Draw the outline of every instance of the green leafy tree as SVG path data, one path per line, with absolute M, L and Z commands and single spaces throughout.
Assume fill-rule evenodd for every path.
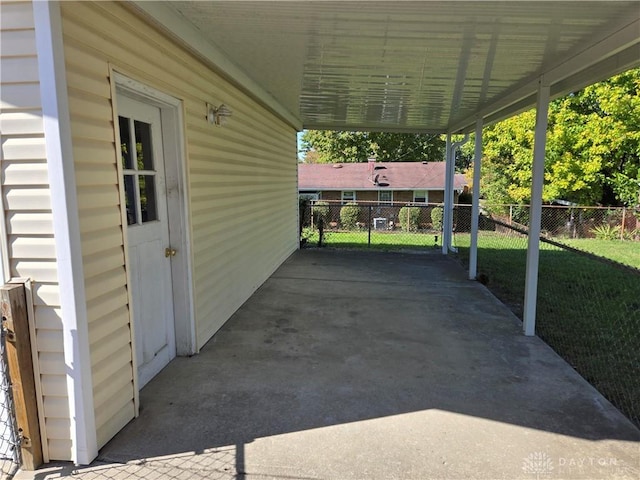
M 581 204 L 634 205 L 640 203 L 640 69 L 634 69 L 554 101 L 549 107 L 543 200 L 561 199 Z M 486 128 L 483 133 L 482 195 L 492 203 L 528 203 L 530 199 L 531 172 L 535 121 L 535 111 L 531 110 Z M 463 155 L 472 156 L 473 140 L 462 148 Z
M 442 135 L 434 135 L 403 133 L 375 132 L 355 132 L 308 130 L 302 134 L 302 148 L 306 153 L 305 159 L 310 163 L 345 163 L 366 162 L 368 158 L 375 156 L 380 162 L 407 161 L 439 161 L 444 159 L 445 141 Z

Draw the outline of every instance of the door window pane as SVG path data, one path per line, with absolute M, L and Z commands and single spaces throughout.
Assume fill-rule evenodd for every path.
M 131 146 L 130 123 L 128 118 L 123 117 L 119 117 L 119 128 L 120 134 L 121 146 L 123 169 L 132 169 L 133 167 L 132 155 Z
M 155 194 L 155 175 L 139 175 L 139 182 L 140 200 L 142 223 L 153 221 L 157 220 L 156 195 Z
M 153 161 L 153 155 L 151 139 L 151 125 L 147 123 L 135 120 L 134 123 L 136 143 L 137 165 L 138 170 L 154 170 Z
M 127 224 L 130 225 L 137 223 L 137 216 L 135 194 L 135 186 L 134 175 L 124 175 L 124 183 L 126 204 Z

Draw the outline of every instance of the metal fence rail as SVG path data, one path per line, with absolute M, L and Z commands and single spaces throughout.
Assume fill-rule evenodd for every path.
M 344 203 L 340 202 L 318 201 L 301 207 L 301 237 L 303 242 L 310 245 L 358 248 L 375 248 L 387 250 L 426 249 L 441 245 L 442 218 L 443 208 L 437 204 L 419 204 L 356 202 Z
M 0 327 L 0 440 L 0 479 L 11 479 L 19 469 L 21 464 L 20 459 L 20 450 L 18 441 L 19 437 L 15 417 L 15 413 L 11 388 L 11 383 L 5 348 L 6 340 L 5 330 Z
M 573 245 L 566 237 L 550 238 L 548 233 L 541 237 L 536 332 L 544 340 L 632 421 L 640 426 L 640 292 L 640 270 L 632 266 L 638 259 L 623 254 L 627 250 L 640 252 L 640 244 L 632 240 L 620 240 L 618 236 L 608 240 L 592 238 Z M 527 234 L 526 225 L 505 222 L 502 217 L 483 214 L 478 241 L 478 279 L 487 285 L 518 317 L 522 318 L 526 264 Z M 466 263 L 469 250 L 469 235 L 459 232 L 454 235 L 460 258 Z M 467 209 L 458 209 L 458 216 L 466 215 Z M 630 263 L 625 265 L 615 259 Z M 584 250 L 591 250 L 599 255 Z

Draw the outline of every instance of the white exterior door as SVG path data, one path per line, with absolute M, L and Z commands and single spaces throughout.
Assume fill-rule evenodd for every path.
M 174 315 L 171 270 L 171 260 L 176 253 L 170 245 L 163 150 L 163 140 L 160 108 L 123 96 L 118 96 L 119 125 L 122 154 L 122 167 L 126 206 L 129 265 L 134 320 L 133 324 L 138 371 L 138 384 L 140 389 L 176 356 Z

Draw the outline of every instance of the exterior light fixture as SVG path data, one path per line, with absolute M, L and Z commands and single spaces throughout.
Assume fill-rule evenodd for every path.
M 206 103 L 207 109 L 206 119 L 210 124 L 214 124 L 218 126 L 225 124 L 227 120 L 232 114 L 232 112 L 226 105 L 222 104 L 217 107 L 208 103 Z

